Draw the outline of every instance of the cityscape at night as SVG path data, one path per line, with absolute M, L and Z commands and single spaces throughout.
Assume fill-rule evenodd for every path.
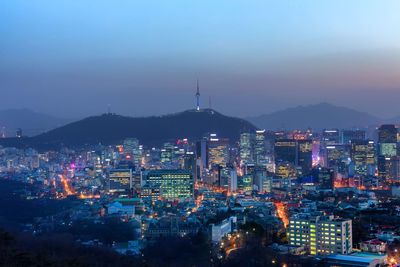
M 270 266 L 276 267 L 400 267 L 400 87 L 400 2 L 392 0 L 283 1 L 167 1 L 39 0 L 3 0 L 0 6 L 0 267 L 109 267 L 113 266 L 180 267 Z

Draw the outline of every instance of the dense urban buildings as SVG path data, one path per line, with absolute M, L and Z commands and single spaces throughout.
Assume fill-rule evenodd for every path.
M 100 246 L 142 261 L 147 250 L 164 241 L 173 243 L 179 240 L 205 246 L 207 262 L 223 264 L 247 251 L 262 248 L 269 252 L 263 255 L 274 265 L 281 256 L 280 267 L 291 263 L 301 266 L 375 266 L 400 263 L 400 229 L 389 221 L 400 223 L 400 179 L 398 147 L 399 133 L 396 125 L 385 124 L 378 127 L 371 133 L 358 129 L 289 130 L 271 131 L 260 129 L 244 130 L 233 140 L 221 134 L 205 132 L 198 138 L 183 137 L 166 139 L 157 145 L 145 146 L 137 137 L 126 137 L 113 144 L 84 145 L 51 149 L 0 147 L 0 182 L 16 182 L 22 186 L 9 197 L 17 195 L 27 202 L 36 200 L 60 203 L 72 201 L 74 206 L 49 215 L 36 216 L 20 225 L 22 230 L 37 235 L 57 234 L 61 231 L 73 232 L 78 243 L 85 246 Z M 216 111 L 200 108 L 199 103 L 200 92 L 197 86 L 195 109 L 189 113 L 200 114 L 205 113 L 213 115 Z M 100 224 L 107 228 L 100 231 L 96 230 Z M 21 130 L 16 140 L 23 139 Z M 110 235 L 103 234 L 112 231 Z
M 344 129 L 273 131 L 261 130 L 243 131 L 235 141 L 213 133 L 204 133 L 201 138 L 191 139 L 184 137 L 173 140 L 167 140 L 158 146 L 145 147 L 136 137 L 125 138 L 118 144 L 68 148 L 57 151 L 39 151 L 32 148 L 22 149 L 7 147 L 0 148 L 0 175 L 2 179 L 15 181 L 36 186 L 40 190 L 25 194 L 25 200 L 43 198 L 58 201 L 74 199 L 81 201 L 81 205 L 65 214 L 34 226 L 23 225 L 36 233 L 43 232 L 49 223 L 61 223 L 65 228 L 78 227 L 84 222 L 103 223 L 116 218 L 121 225 L 129 226 L 136 234 L 117 240 L 126 241 L 128 245 L 115 241 L 103 244 L 122 254 L 129 254 L 138 259 L 143 251 L 167 238 L 192 238 L 203 235 L 210 248 L 210 260 L 222 263 L 229 260 L 231 251 L 243 251 L 256 240 L 258 245 L 267 249 L 274 255 L 285 255 L 296 258 L 297 262 L 311 260 L 315 266 L 348 266 L 361 262 L 374 263 L 397 262 L 400 258 L 396 253 L 399 228 L 387 224 L 389 220 L 399 221 L 398 201 L 400 182 L 398 167 L 398 128 L 394 125 L 383 125 L 375 129 L 376 139 L 367 137 L 365 130 Z M 93 245 L 97 238 L 80 242 Z M 210 112 L 195 108 L 194 112 Z

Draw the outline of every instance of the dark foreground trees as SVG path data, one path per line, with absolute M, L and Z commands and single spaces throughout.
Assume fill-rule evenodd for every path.
M 56 235 L 48 237 L 34 237 L 26 235 L 13 235 L 0 229 L 0 266 L 9 267 L 82 267 L 133 266 L 140 266 L 139 262 L 135 259 L 130 257 L 122 256 L 108 249 L 83 247 L 75 243 L 69 235 Z

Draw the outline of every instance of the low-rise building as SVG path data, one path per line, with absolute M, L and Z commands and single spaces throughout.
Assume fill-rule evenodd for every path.
M 216 243 L 220 242 L 222 238 L 233 231 L 233 224 L 237 222 L 236 217 L 231 217 L 229 218 L 224 220 L 219 224 L 211 224 L 211 236 L 212 242 Z

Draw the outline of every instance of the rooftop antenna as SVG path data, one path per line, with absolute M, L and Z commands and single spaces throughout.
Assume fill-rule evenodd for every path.
M 196 108 L 197 111 L 200 111 L 200 96 L 199 85 L 199 81 L 197 78 L 197 86 L 196 99 L 197 103 Z
M 111 104 L 108 104 L 107 107 L 107 114 L 111 114 Z

